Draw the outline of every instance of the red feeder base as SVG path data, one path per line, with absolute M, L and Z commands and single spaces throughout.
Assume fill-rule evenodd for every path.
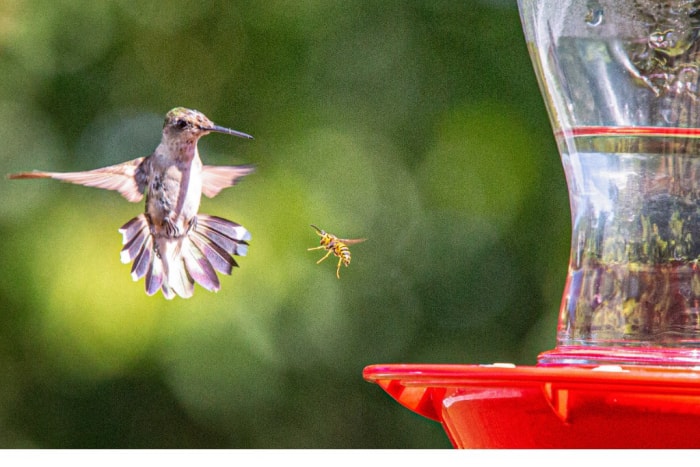
M 389 364 L 367 366 L 362 374 L 367 381 L 376 383 L 401 404 L 414 412 L 441 423 L 454 447 L 459 448 L 700 448 L 700 368 L 670 368 L 606 365 L 595 367 L 567 366 L 515 366 L 508 364 L 480 365 L 448 365 Z

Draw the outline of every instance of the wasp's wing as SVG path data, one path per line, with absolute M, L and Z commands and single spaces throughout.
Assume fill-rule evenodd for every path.
M 366 238 L 360 238 L 358 239 L 339 239 L 339 241 L 345 243 L 346 245 L 350 245 L 360 243 L 366 241 Z
M 222 189 L 233 186 L 238 182 L 238 180 L 254 171 L 254 167 L 250 165 L 230 166 L 212 166 L 204 165 L 202 168 L 202 193 L 210 198 L 216 196 Z
M 142 200 L 146 181 L 144 161 L 147 158 L 143 157 L 119 164 L 87 171 L 77 172 L 49 172 L 37 171 L 17 173 L 9 175 L 9 179 L 22 179 L 49 178 L 85 186 L 117 191 L 126 199 L 131 202 L 138 202 Z

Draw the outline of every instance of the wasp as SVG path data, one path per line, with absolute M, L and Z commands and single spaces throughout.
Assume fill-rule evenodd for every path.
M 351 259 L 351 254 L 348 245 L 359 243 L 364 241 L 367 239 L 341 239 L 332 234 L 326 232 L 313 225 L 310 226 L 316 230 L 317 234 L 321 237 L 320 242 L 320 246 L 307 249 L 308 251 L 322 249 L 327 250 L 327 252 L 316 264 L 320 263 L 332 254 L 339 258 L 336 271 L 336 275 L 338 279 L 340 278 L 339 273 L 341 264 L 343 264 L 347 267 L 350 263 Z

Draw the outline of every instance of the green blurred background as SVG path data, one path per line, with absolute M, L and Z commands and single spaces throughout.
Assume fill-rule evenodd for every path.
M 361 376 L 364 366 L 379 363 L 535 363 L 537 354 L 554 347 L 556 321 L 568 260 L 570 221 L 565 179 L 527 51 L 514 0 L 314 1 L 151 1 L 0 0 L 0 172 L 87 170 L 149 154 L 159 141 L 164 114 L 175 105 L 197 108 L 219 124 L 255 135 L 253 142 L 214 134 L 199 142 L 204 161 L 210 164 L 256 164 L 257 172 L 212 200 L 204 199 L 201 211 L 238 221 L 253 233 L 249 253 L 216 295 L 199 288 L 190 300 L 147 297 L 118 258 L 122 240 L 116 229 L 144 208 L 110 192 L 49 181 L 0 181 L 0 264 L 0 447 L 95 448 L 450 448 L 441 425 L 410 412 Z M 342 237 L 366 237 L 369 241 L 352 247 L 353 263 L 336 278 L 333 258 L 316 266 L 318 237 L 309 223 Z

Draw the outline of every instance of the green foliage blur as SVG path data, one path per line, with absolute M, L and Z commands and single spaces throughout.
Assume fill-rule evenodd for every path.
M 111 192 L 45 180 L 0 180 L 0 305 L 0 448 L 449 448 L 443 427 L 400 406 L 377 385 L 363 381 L 362 368 L 377 363 L 536 363 L 537 353 L 554 348 L 556 321 L 568 261 L 570 220 L 565 180 L 526 47 L 514 0 L 373 0 L 169 1 L 0 0 L 0 172 L 86 170 L 150 154 L 159 141 L 164 114 L 176 105 L 198 109 L 219 124 L 255 135 L 253 142 L 214 134 L 199 143 L 205 164 L 256 164 L 256 172 L 212 200 L 204 199 L 201 211 L 240 222 L 253 234 L 248 254 L 215 295 L 198 287 L 190 300 L 148 297 L 119 260 L 121 238 L 116 229 L 144 209 Z M 316 264 L 323 252 L 306 250 L 319 242 L 310 223 L 344 238 L 367 237 L 367 242 L 351 246 L 352 264 L 335 277 L 335 259 Z

